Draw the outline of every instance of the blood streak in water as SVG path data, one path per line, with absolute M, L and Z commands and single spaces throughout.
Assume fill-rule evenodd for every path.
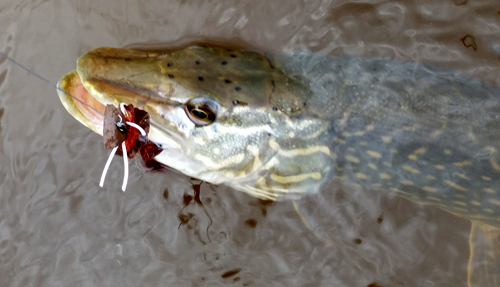
M 153 159 L 155 156 L 161 153 L 162 149 L 148 139 L 147 136 L 150 126 L 150 118 L 148 113 L 143 110 L 136 108 L 132 105 L 126 105 L 122 103 L 119 109 L 111 105 L 106 105 L 103 129 L 103 142 L 105 147 L 112 150 L 104 169 L 99 186 L 103 186 L 105 177 L 113 156 L 116 152 L 124 157 L 125 172 L 122 186 L 122 190 L 125 191 L 128 178 L 128 158 L 132 158 L 139 152 L 146 166 L 147 167 L 156 170 L 163 168 L 163 165 Z

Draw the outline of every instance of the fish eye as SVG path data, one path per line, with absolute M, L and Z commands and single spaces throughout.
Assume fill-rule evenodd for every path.
M 207 98 L 195 98 L 188 101 L 185 105 L 185 109 L 186 113 L 189 118 L 194 124 L 198 126 L 202 126 L 210 124 L 215 121 L 217 114 L 219 110 L 219 104 L 215 101 L 211 99 Z

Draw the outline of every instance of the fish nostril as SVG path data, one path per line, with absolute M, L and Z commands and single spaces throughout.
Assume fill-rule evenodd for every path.
M 204 79 L 204 78 L 200 76 L 201 77 L 198 77 L 199 82 L 200 81 L 203 81 Z
M 232 81 L 228 79 L 225 79 L 224 82 L 228 84 L 232 83 Z

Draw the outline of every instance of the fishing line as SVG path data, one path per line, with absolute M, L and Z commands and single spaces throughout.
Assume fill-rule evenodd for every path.
M 135 128 L 138 129 L 143 136 L 147 136 L 143 128 L 133 122 L 127 121 L 124 122 L 120 115 L 120 122 L 113 121 L 113 119 L 103 114 L 96 109 L 91 105 L 86 103 L 62 89 L 52 82 L 44 77 L 28 68 L 2 52 L 0 52 L 1 56 L 15 65 L 19 67 L 40 80 L 48 84 L 57 90 L 62 92 L 73 99 L 95 111 L 96 113 L 101 115 L 106 120 L 115 124 L 118 129 L 122 128 L 124 124 L 126 124 Z M 128 165 L 128 160 L 127 149 L 124 140 L 121 144 L 123 153 L 124 169 L 124 176 L 122 186 L 122 190 L 125 191 L 127 185 L 129 172 Z M 105 165 L 101 178 L 99 186 L 103 188 L 104 181 L 112 159 L 116 152 L 119 146 L 113 148 L 111 153 Z M 125 103 L 121 103 L 120 106 L 121 111 L 125 116 L 126 112 L 124 107 Z
M 48 84 L 57 90 L 60 91 L 69 96 L 73 99 L 95 111 L 97 113 L 103 116 L 104 119 L 114 123 L 117 125 L 121 125 L 121 122 L 116 122 L 111 118 L 103 114 L 96 109 L 91 105 L 86 103 L 83 101 L 72 95 L 66 91 L 60 88 L 55 84 L 49 80 L 45 78 L 39 74 L 33 71 L 2 52 L 0 52 L 0 55 L 4 58 L 27 72 L 32 75 L 36 77 L 40 80 Z

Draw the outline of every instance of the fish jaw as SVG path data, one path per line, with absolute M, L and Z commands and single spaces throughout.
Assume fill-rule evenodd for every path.
M 334 155 L 327 145 L 330 141 L 330 123 L 316 115 L 313 103 L 305 104 L 311 96 L 308 83 L 281 70 L 279 60 L 259 53 L 210 47 L 194 46 L 182 50 L 157 52 L 102 48 L 91 51 L 79 58 L 77 70 L 81 83 L 92 97 L 99 103 L 117 105 L 122 102 L 144 110 L 150 115 L 151 125 L 149 139 L 164 150 L 154 159 L 187 175 L 215 184 L 227 184 L 236 189 L 261 198 L 271 199 L 300 198 L 303 194 L 318 192 L 331 178 Z M 93 126 L 82 112 L 67 110 L 87 126 Z M 308 147 L 312 142 L 303 138 L 314 138 L 319 147 Z M 196 117 L 203 116 L 208 107 L 207 123 Z M 63 102 L 69 98 L 61 97 Z M 305 163 L 301 161 L 311 158 Z
M 82 124 L 99 135 L 103 136 L 103 123 L 105 119 L 103 115 L 104 113 L 105 105 L 98 100 L 85 88 L 77 71 L 75 70 L 63 76 L 57 85 L 58 89 L 58 95 L 63 105 L 72 116 Z M 175 165 L 175 161 L 181 163 L 186 162 L 185 156 L 182 153 L 181 145 L 179 143 L 179 139 L 175 140 L 165 134 L 163 130 L 153 123 L 151 123 L 148 139 L 162 148 L 163 152 L 154 159 L 167 166 L 174 165 L 180 171 L 186 173 L 190 171 L 181 165 Z M 91 91 L 95 91 L 95 86 L 92 87 Z M 111 86 L 107 87 L 108 92 Z
M 74 70 L 61 78 L 57 85 L 57 91 L 61 102 L 68 112 L 70 114 L 82 124 L 96 133 L 102 136 L 103 132 L 104 108 L 105 106 L 95 99 L 84 87 L 76 70 Z

